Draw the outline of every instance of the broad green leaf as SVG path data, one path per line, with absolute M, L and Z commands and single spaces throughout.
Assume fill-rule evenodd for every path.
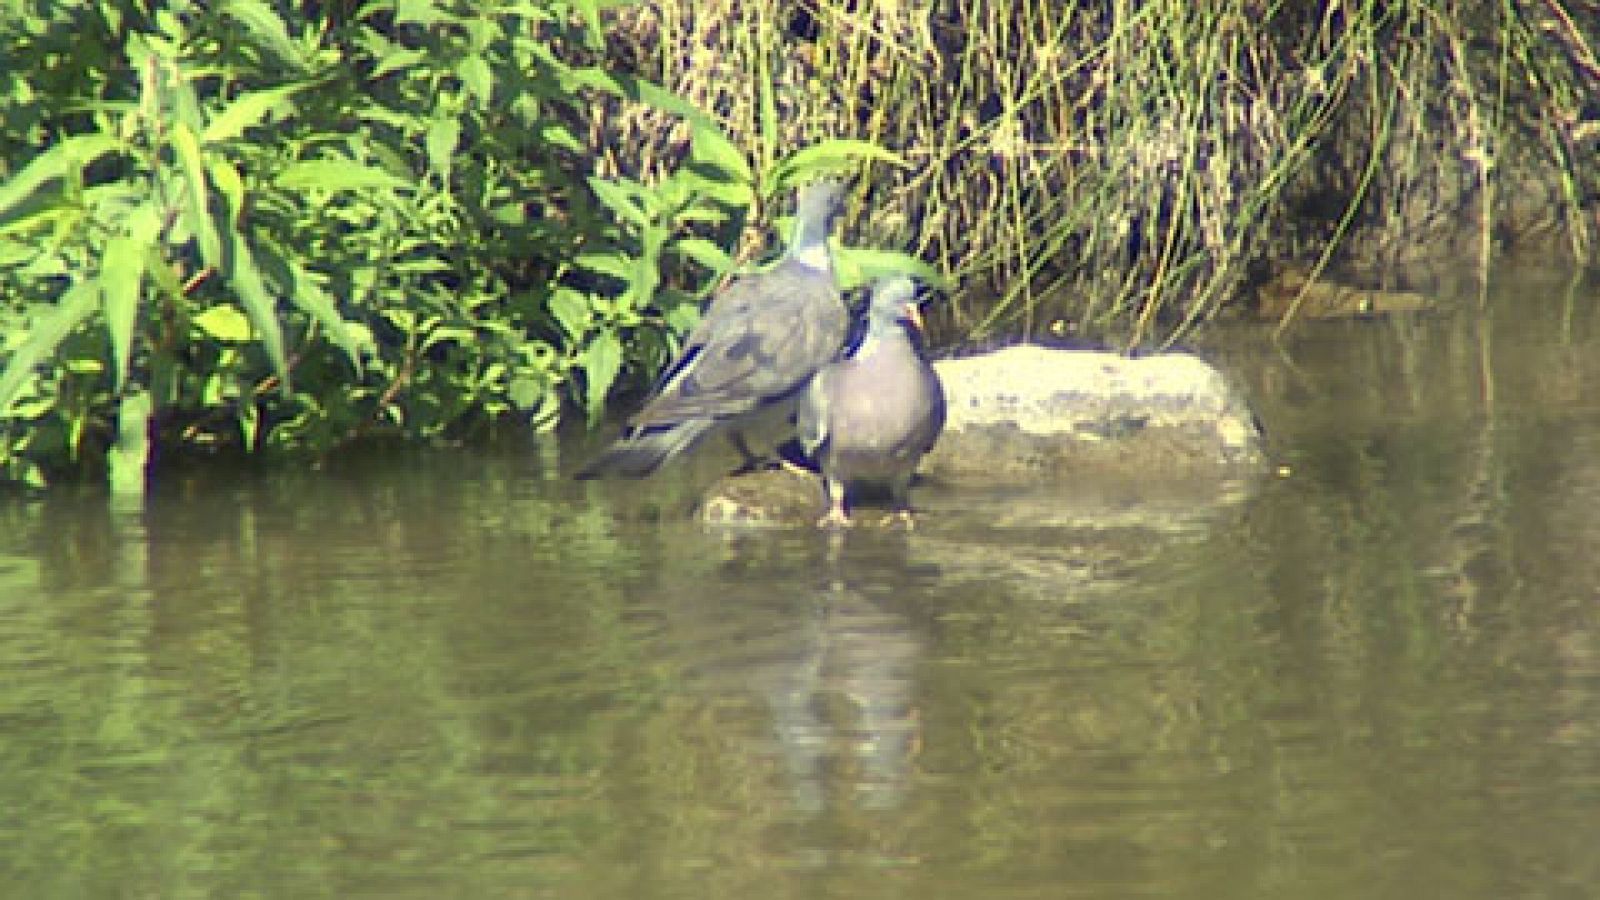
M 0 214 L 30 196 L 45 182 L 62 177 L 69 171 L 82 167 L 119 147 L 118 142 L 109 135 L 93 134 L 66 138 L 32 159 L 27 165 L 0 186 Z
M 206 161 L 207 169 L 210 175 L 211 181 L 222 195 L 227 205 L 227 216 L 226 223 L 230 229 L 237 228 L 243 210 L 245 188 L 237 169 L 220 154 L 211 154 Z
M 191 134 L 197 135 L 203 127 L 203 118 L 198 97 L 192 80 L 177 68 L 177 63 L 173 62 L 171 66 L 164 105 L 171 110 L 168 125 L 181 125 L 187 128 Z M 169 73 L 167 67 L 163 66 L 163 73 Z
M 562 91 L 568 94 L 576 94 L 586 88 L 644 103 L 656 109 L 676 115 L 692 123 L 714 128 L 716 124 L 712 118 L 689 101 L 652 82 L 629 75 L 607 71 L 596 67 L 572 67 L 555 57 L 546 46 L 537 45 L 531 48 L 538 63 L 550 70 L 557 80 Z
M 770 183 L 774 189 L 783 190 L 821 174 L 836 174 L 859 160 L 880 160 L 903 168 L 909 166 L 902 157 L 870 141 L 854 139 L 829 139 L 800 149 L 777 164 Z
M 259 334 L 260 341 L 280 381 L 280 387 L 285 398 L 292 394 L 282 332 L 273 300 L 266 288 L 249 245 L 241 233 L 233 231 L 230 282 Z
M 0 417 L 8 417 L 12 402 L 33 372 L 35 366 L 51 355 L 68 334 L 94 312 L 101 297 L 96 281 L 84 279 L 78 281 L 64 293 L 56 305 L 30 323 L 29 333 L 6 362 L 5 368 L 0 371 Z
M 669 329 L 676 334 L 687 334 L 702 318 L 699 306 L 692 302 L 678 302 L 666 305 L 663 312 L 663 318 Z
M 330 338 L 344 353 L 358 375 L 363 372 L 362 351 L 364 346 L 349 322 L 340 315 L 333 297 L 318 284 L 314 276 L 296 261 L 285 262 L 293 280 L 292 298 L 296 305 L 309 314 L 326 329 Z
M 550 297 L 548 308 L 551 314 L 568 338 L 574 341 L 586 332 L 592 317 L 589 302 L 584 296 L 569 288 L 563 287 L 557 289 Z
M 587 181 L 595 196 L 609 209 L 620 218 L 641 227 L 646 226 L 650 223 L 650 217 L 641 204 L 644 193 L 644 189 L 637 185 L 625 182 L 611 181 L 594 176 L 589 176 Z
M 745 182 L 721 181 L 702 178 L 698 178 L 694 186 L 695 192 L 700 196 L 711 200 L 724 207 L 737 210 L 747 209 L 754 203 L 756 194 L 752 184 Z M 687 221 L 692 217 L 687 214 L 679 217 Z
M 202 144 L 229 140 L 239 136 L 247 128 L 258 125 L 267 113 L 297 92 L 306 88 L 308 84 L 295 84 L 245 93 L 238 97 L 223 111 L 207 123 L 200 137 Z
M 247 343 L 253 338 L 253 332 L 249 318 L 236 307 L 230 304 L 220 304 L 208 308 L 191 318 L 191 324 L 212 339 L 224 343 Z
M 594 272 L 615 277 L 627 283 L 631 283 L 634 273 L 632 260 L 619 252 L 579 254 L 572 262 L 579 267 Z
M 601 21 L 599 0 L 573 0 L 572 4 L 577 10 L 585 26 L 585 40 L 590 49 L 599 50 L 604 46 L 605 32 Z
M 148 245 L 133 235 L 120 235 L 107 242 L 98 281 L 103 302 L 103 311 L 112 348 L 115 390 L 120 394 L 125 385 L 131 361 L 132 343 L 139 305 Z
M 710 269 L 719 273 L 728 270 L 733 264 L 732 258 L 721 247 L 710 241 L 703 238 L 685 238 L 671 245 L 676 251 Z
M 718 129 L 706 126 L 694 125 L 691 130 L 693 158 L 733 176 L 740 182 L 748 184 L 754 181 L 754 176 L 742 151 Z
M 514 376 L 509 382 L 507 389 L 508 399 L 515 408 L 525 411 L 531 409 L 542 400 L 544 395 L 548 390 L 548 386 L 544 379 L 525 376 Z
M 210 213 L 205 167 L 197 135 L 187 126 L 179 122 L 172 129 L 171 142 L 188 186 L 188 194 L 184 212 L 189 229 L 199 243 L 202 260 L 208 265 L 218 268 L 222 263 L 221 243 Z
M 576 153 L 583 153 L 586 147 L 569 125 L 550 119 L 546 119 L 539 122 L 535 127 L 539 137 L 539 143 Z
M 430 124 L 427 134 L 426 142 L 430 168 L 444 179 L 448 180 L 453 167 L 454 157 L 461 135 L 461 125 L 457 119 L 437 119 Z
M 432 25 L 450 18 L 443 10 L 438 9 L 433 0 L 398 0 L 394 3 L 395 19 L 398 24 Z
M 223 13 L 243 25 L 258 45 L 269 51 L 281 61 L 292 66 L 297 70 L 304 70 L 305 66 L 301 49 L 291 38 L 283 21 L 268 3 L 258 0 L 227 0 L 222 7 Z
M 146 475 L 150 449 L 149 422 L 154 406 L 148 393 L 138 391 L 123 397 L 118 408 L 118 438 L 108 457 L 110 486 L 113 493 L 121 495 L 143 495 L 147 481 Z
M 494 84 L 494 76 L 487 62 L 480 55 L 473 53 L 463 58 L 457 68 L 457 73 L 468 90 L 476 98 L 479 108 L 488 109 L 492 104 Z
M 585 402 L 590 423 L 598 424 L 604 412 L 606 396 L 621 367 L 622 357 L 622 345 L 616 334 L 608 331 L 597 335 L 583 351 L 581 362 L 585 376 L 584 383 Z
M 948 281 L 937 269 L 918 258 L 902 252 L 862 247 L 835 246 L 832 253 L 839 285 L 842 290 L 852 290 L 882 278 L 900 275 L 909 275 L 924 284 L 940 289 L 947 287 Z
M 316 189 L 333 190 L 356 190 L 382 188 L 398 190 L 411 187 L 408 182 L 382 169 L 367 166 L 350 160 L 332 159 L 298 161 L 284 169 L 274 181 L 278 186 L 290 190 Z

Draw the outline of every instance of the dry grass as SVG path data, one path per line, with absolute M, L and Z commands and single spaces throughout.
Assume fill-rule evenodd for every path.
M 1460 0 L 1306 4 L 1262 0 L 960 3 L 953 0 L 807 1 L 669 0 L 618 9 L 611 24 L 613 55 L 715 115 L 762 169 L 807 142 L 830 137 L 865 138 L 900 153 L 913 164 L 904 170 L 874 169 L 850 225 L 857 241 L 908 250 L 944 269 L 957 287 L 940 318 L 947 336 L 978 343 L 999 335 L 1080 335 L 1127 346 L 1168 344 L 1225 306 L 1260 260 L 1293 258 L 1325 265 L 1341 246 L 1369 264 L 1386 267 L 1427 252 L 1466 253 L 1483 268 L 1509 238 L 1549 228 L 1580 258 L 1594 253 L 1591 200 L 1600 178 L 1593 163 L 1600 99 L 1599 14 L 1587 0 Z M 631 148 L 611 164 L 642 170 L 669 162 L 684 141 L 668 120 L 638 110 L 613 122 L 612 148 Z

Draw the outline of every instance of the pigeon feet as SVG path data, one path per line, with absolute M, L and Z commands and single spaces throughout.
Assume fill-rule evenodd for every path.
M 899 526 L 908 531 L 915 529 L 915 520 L 910 509 L 901 509 L 884 516 L 879 522 L 880 527 L 887 528 Z
M 826 529 L 849 528 L 854 524 L 841 505 L 835 505 L 830 507 L 829 511 L 817 521 L 817 527 Z

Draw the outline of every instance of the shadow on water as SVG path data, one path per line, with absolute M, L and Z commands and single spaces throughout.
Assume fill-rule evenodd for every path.
M 916 530 L 715 531 L 687 518 L 703 474 L 693 463 L 645 483 L 573 483 L 529 448 L 372 458 L 313 472 L 166 476 L 142 509 L 118 509 L 90 490 L 0 506 L 0 878 L 21 896 L 795 896 L 1580 897 L 1600 878 L 1600 604 L 1600 408 L 1589 399 L 1600 376 L 1593 292 L 1568 302 L 1557 284 L 1534 277 L 1505 283 L 1488 319 L 1467 315 L 1310 326 L 1280 351 L 1248 334 L 1224 336 L 1214 354 L 1249 387 L 1287 477 L 1214 485 L 1080 483 L 1018 491 L 933 483 L 918 489 Z

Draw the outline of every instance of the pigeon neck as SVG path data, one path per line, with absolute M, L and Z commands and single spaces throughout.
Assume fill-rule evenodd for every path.
M 805 266 L 818 270 L 827 271 L 831 269 L 831 262 L 827 246 L 825 234 L 819 236 L 811 234 L 802 226 L 797 228 L 796 239 L 791 248 L 790 257 Z
M 792 227 L 789 256 L 811 268 L 826 270 L 831 268 L 827 245 L 832 216 L 825 214 L 818 215 L 819 210 L 812 208 L 814 204 L 801 203 Z
M 857 357 L 870 356 L 894 343 L 905 339 L 904 328 L 896 323 L 887 324 L 872 321 L 868 327 L 859 347 L 856 352 Z

